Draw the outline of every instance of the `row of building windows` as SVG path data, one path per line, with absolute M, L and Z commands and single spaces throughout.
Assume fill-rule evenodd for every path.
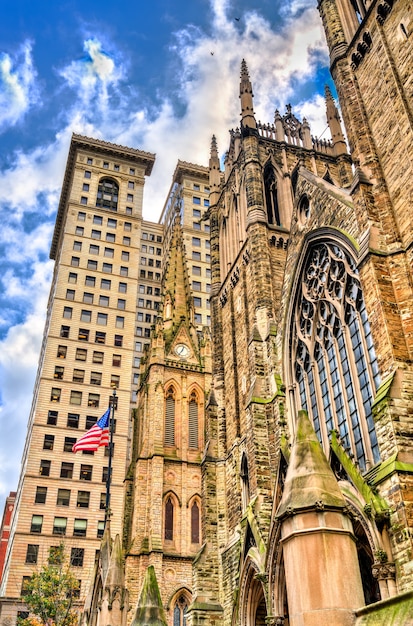
M 82 298 L 82 302 L 88 304 L 94 304 L 94 294 L 90 292 L 83 292 Z M 99 295 L 99 298 L 96 304 L 107 307 L 110 305 L 110 300 L 108 296 Z M 75 301 L 76 297 L 76 291 L 73 289 L 66 289 L 66 300 Z M 126 307 L 126 300 L 122 298 L 117 298 L 116 308 L 124 310 Z M 71 315 L 64 315 L 64 317 L 71 317 Z M 65 307 L 65 309 L 70 309 L 70 307 Z
M 192 251 L 192 260 L 196 261 L 200 261 L 202 260 L 201 256 L 201 252 L 197 251 Z M 210 263 L 211 259 L 210 254 L 205 254 L 205 262 Z
M 60 468 L 60 478 L 67 479 L 73 479 L 74 471 L 74 463 L 62 461 Z M 89 464 L 81 464 L 79 474 L 79 480 L 84 481 L 92 481 L 93 471 L 93 466 Z M 52 461 L 47 459 L 42 459 L 40 462 L 39 474 L 44 477 L 50 476 L 52 465 Z M 102 472 L 101 482 L 106 484 L 108 475 L 108 467 L 103 467 Z M 31 532 L 37 532 L 32 530 Z
M 118 225 L 118 220 L 114 218 L 107 218 L 106 224 L 108 228 L 116 229 Z M 103 217 L 98 215 L 93 215 L 93 223 L 99 225 L 103 225 Z M 78 221 L 86 221 L 86 212 L 82 211 L 79 211 L 77 217 Z M 124 222 L 124 230 L 129 231 L 132 229 L 132 222 Z
M 162 236 L 153 234 L 153 233 L 142 232 L 142 239 L 154 242 L 161 243 L 162 241 Z
M 139 284 L 138 287 L 138 292 L 141 294 L 145 294 L 151 295 L 160 296 L 160 288 L 153 288 L 152 286 L 148 285 Z
M 104 247 L 103 251 L 103 255 L 108 258 L 114 258 L 115 251 L 114 248 Z M 100 246 L 95 244 L 89 244 L 89 254 L 93 254 L 100 255 Z M 82 251 L 82 241 L 75 240 L 73 243 L 73 251 Z M 130 246 L 131 242 L 131 238 L 128 236 L 124 236 L 122 240 L 122 244 L 126 246 Z M 101 232 L 92 230 L 92 238 L 97 239 L 101 239 Z M 94 232 L 95 236 L 93 236 Z
M 80 420 L 80 415 L 77 413 L 73 413 L 69 412 L 67 415 L 67 421 L 66 425 L 68 428 L 72 428 L 76 429 L 79 428 Z M 49 425 L 56 426 L 58 422 L 58 417 L 59 415 L 57 410 L 49 410 L 48 413 L 47 424 Z M 98 418 L 95 416 L 86 415 L 85 422 L 84 430 L 89 430 L 96 422 Z M 113 432 L 116 433 L 116 418 L 113 421 Z
M 193 291 L 202 291 L 202 283 L 199 281 L 192 281 L 192 287 Z M 211 290 L 211 285 L 210 283 L 206 283 L 205 285 L 205 289 L 204 290 L 209 293 Z
M 72 493 L 71 489 L 63 488 L 59 488 L 57 493 L 56 504 L 58 506 L 69 506 Z M 89 508 L 91 492 L 90 491 L 78 490 L 76 498 L 76 508 Z M 35 497 L 35 504 L 46 504 L 48 488 L 44 486 L 37 486 Z M 105 510 L 106 506 L 106 493 L 104 492 L 100 494 L 100 501 L 99 506 L 100 510 Z
M 86 362 L 87 360 L 87 349 L 83 348 L 76 348 L 75 357 L 76 360 Z M 92 363 L 97 363 L 102 364 L 104 361 L 104 353 L 100 351 L 93 351 L 92 356 Z M 57 358 L 61 359 L 65 359 L 67 355 L 67 345 L 59 345 L 57 351 Z M 120 367 L 122 357 L 118 354 L 112 354 L 112 367 Z
M 85 379 L 85 370 L 76 368 L 74 368 L 72 375 L 72 381 L 78 383 L 83 383 Z M 90 374 L 90 384 L 100 386 L 102 383 L 102 372 L 92 371 Z M 59 380 L 63 380 L 65 368 L 56 364 L 54 372 L 54 379 Z M 111 374 L 110 385 L 111 388 L 118 388 L 120 383 L 120 376 L 116 374 Z
M 88 259 L 86 266 L 88 270 L 98 271 L 98 263 L 96 260 Z M 101 271 L 105 273 L 113 273 L 113 264 L 103 262 L 102 264 Z M 71 267 L 80 267 L 80 258 L 76 256 L 71 256 Z M 120 266 L 119 271 L 120 276 L 128 276 L 128 268 L 124 266 Z M 129 261 L 129 253 L 122 250 L 121 257 L 121 261 Z
M 73 405 L 82 405 L 83 396 L 83 392 L 78 390 L 70 390 L 70 394 L 69 403 Z M 88 392 L 87 407 L 99 408 L 101 399 L 100 394 Z M 61 399 L 62 395 L 62 389 L 60 388 L 52 387 L 51 392 L 50 401 L 54 403 L 59 403 Z M 74 372 L 80 372 L 79 379 L 74 382 L 82 382 L 80 378 L 84 377 L 84 370 L 74 370 Z M 111 375 L 114 377 L 114 385 L 119 383 L 119 377 L 115 375 Z M 100 373 L 97 372 L 92 374 L 96 375 Z
M 175 539 L 176 529 L 176 512 L 177 508 L 176 504 L 170 495 L 166 500 L 164 506 L 164 541 L 172 541 Z M 200 543 L 200 508 L 197 501 L 194 501 L 190 509 L 190 528 L 191 530 L 190 535 L 191 543 L 196 544 Z
M 78 335 L 77 337 L 78 341 L 82 341 L 89 342 L 90 333 L 89 329 L 80 328 L 78 331 Z M 95 331 L 95 336 L 94 342 L 98 344 L 106 344 L 106 333 L 101 331 Z M 70 326 L 62 325 L 60 331 L 60 338 L 70 338 Z M 113 345 L 117 347 L 122 347 L 123 343 L 123 335 L 115 334 L 113 340 Z
M 68 519 L 65 517 L 61 517 L 55 516 L 53 521 L 52 534 L 55 535 L 66 536 L 67 532 L 67 525 Z M 72 533 L 74 537 L 87 537 L 87 519 L 75 518 L 73 524 L 73 529 Z M 35 534 L 36 533 L 40 534 L 42 532 L 43 520 L 43 515 L 33 515 L 32 518 L 31 529 L 31 533 Z M 37 563 L 37 555 L 35 550 L 33 544 L 28 544 L 31 549 L 29 553 L 29 549 L 26 555 L 26 563 Z M 99 538 L 103 536 L 104 528 L 104 520 L 98 521 L 97 532 L 97 537 Z M 36 561 L 27 559 L 32 559 L 36 558 Z
M 151 316 L 151 314 L 140 312 L 138 310 L 137 315 L 137 321 L 148 323 L 151 323 L 152 319 L 155 324 L 157 317 L 156 315 Z
M 197 196 L 193 196 L 193 204 L 200 205 L 201 203 L 201 198 Z M 205 207 L 209 207 L 209 199 L 204 199 L 203 202 L 203 204 Z
M 140 259 L 140 265 L 145 266 L 160 268 L 161 268 L 161 260 L 149 258 L 147 257 L 141 256 Z
M 161 256 L 162 254 L 162 249 L 160 248 L 156 248 L 153 246 L 147 246 L 146 244 L 142 244 L 141 247 L 141 251 L 147 253 L 152 254 L 156 254 L 157 256 Z
M 197 237 L 192 237 L 192 246 L 197 247 L 201 247 L 201 239 Z M 204 243 L 206 249 L 210 249 L 210 241 L 206 239 L 205 238 Z
M 100 289 L 109 290 L 111 289 L 112 283 L 111 279 L 102 278 L 100 281 Z M 96 286 L 96 276 L 85 275 L 85 286 L 92 287 Z M 69 272 L 68 278 L 68 282 L 72 284 L 77 284 L 78 274 L 74 272 Z M 118 282 L 118 292 L 123 293 L 127 292 L 127 282 Z
M 161 273 L 158 272 L 148 271 L 140 269 L 139 273 L 139 277 L 144 279 L 146 278 L 150 280 L 154 280 L 159 281 L 161 280 Z
M 196 191 L 200 191 L 200 184 L 196 183 L 193 184 L 193 189 Z M 204 186 L 204 191 L 208 193 L 209 193 L 210 189 L 209 186 Z
M 110 164 L 110 162 L 104 161 L 102 165 L 104 169 L 108 169 L 110 165 L 114 165 L 113 166 L 114 171 L 120 171 L 120 167 L 119 164 Z M 87 157 L 87 163 L 88 165 L 92 165 L 94 161 L 92 157 Z M 129 174 L 131 175 L 135 175 L 135 168 L 129 167 Z
M 201 266 L 194 266 L 193 264 L 192 269 L 192 275 L 201 276 L 202 274 L 202 270 Z M 207 267 L 206 269 L 205 267 L 205 276 L 209 278 L 211 277 L 211 269 Z
M 96 324 L 101 325 L 108 325 L 108 314 L 101 312 L 97 312 L 96 317 Z M 92 322 L 92 310 L 85 310 L 81 309 L 79 320 L 85 322 Z M 64 306 L 63 313 L 63 318 L 68 319 L 72 319 L 73 312 L 73 308 L 68 306 Z M 115 324 L 116 328 L 124 328 L 124 316 L 116 316 L 115 320 Z M 117 307 L 120 309 L 124 309 L 126 305 L 126 301 L 124 299 L 120 306 Z M 147 303 L 147 308 L 152 308 L 152 304 L 148 305 Z M 153 308 L 157 308 L 155 305 Z
M 193 222 L 192 226 L 194 230 L 202 230 L 202 227 L 200 222 Z M 208 224 L 204 223 L 204 231 L 209 233 L 210 231 L 210 227 Z
M 96 229 L 92 229 L 90 233 L 90 238 L 98 240 L 105 240 L 109 243 L 116 243 L 116 234 L 112 232 L 107 232 L 102 235 L 102 231 Z M 85 230 L 83 226 L 76 226 L 75 231 L 75 236 L 79 236 L 83 237 Z M 129 223 L 125 223 L 125 226 L 131 223 L 127 222 Z M 129 228 L 125 228 L 125 230 L 130 230 Z M 131 244 L 126 244 L 129 245 Z
M 193 298 L 193 302 L 195 307 L 202 308 L 202 298 L 200 297 L 194 296 Z M 210 307 L 210 301 L 209 299 L 205 299 L 205 306 L 208 310 Z

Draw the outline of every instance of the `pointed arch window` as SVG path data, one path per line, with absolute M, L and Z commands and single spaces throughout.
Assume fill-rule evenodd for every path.
M 264 180 L 265 198 L 267 213 L 267 217 L 268 223 L 280 226 L 281 225 L 278 201 L 277 188 L 277 184 L 274 169 L 270 164 L 267 164 L 264 170 Z
M 175 446 L 175 392 L 172 384 L 168 389 L 166 393 L 165 408 L 165 426 L 164 441 L 165 445 L 170 446 Z
M 196 544 L 200 543 L 200 511 L 199 506 L 196 500 L 191 507 L 191 543 L 196 543 Z
M 337 430 L 345 447 L 354 455 L 363 471 L 369 463 L 379 462 L 379 451 L 372 412 L 372 400 L 380 381 L 377 362 L 357 269 L 354 261 L 342 247 L 332 242 L 317 242 L 308 249 L 303 269 L 301 282 L 295 303 L 291 334 L 291 359 L 294 369 L 293 375 L 298 386 L 301 405 L 310 415 L 318 437 L 327 451 L 329 432 L 333 429 Z
M 173 626 L 186 626 L 187 622 L 186 618 L 187 612 L 187 601 L 184 596 L 180 596 L 175 604 L 173 616 Z
M 195 390 L 190 396 L 188 409 L 189 425 L 189 448 L 198 449 L 198 400 Z
M 174 514 L 174 508 L 171 496 L 169 496 L 165 504 L 165 512 L 164 535 L 164 539 L 169 541 L 173 540 L 173 536 Z
M 118 199 L 119 191 L 119 187 L 115 181 L 109 178 L 102 178 L 99 182 L 96 202 L 96 206 L 108 209 L 113 211 L 117 211 Z

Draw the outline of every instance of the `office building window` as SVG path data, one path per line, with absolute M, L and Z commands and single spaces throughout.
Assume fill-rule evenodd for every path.
M 35 502 L 37 504 L 44 504 L 46 503 L 47 493 L 47 487 L 39 486 L 36 487 Z
M 54 436 L 54 435 L 45 434 L 44 436 L 43 449 L 46 450 L 53 450 L 55 437 Z
M 83 303 L 92 304 L 93 304 L 93 301 L 94 297 L 93 293 L 88 292 L 84 292 L 83 295 Z
M 91 178 L 91 171 L 86 170 L 84 174 L 84 177 L 87 178 Z
M 72 479 L 73 475 L 73 472 L 74 464 L 70 462 L 62 462 L 61 464 L 60 477 L 63 478 L 68 479 Z
M 53 410 L 49 410 L 48 413 L 47 424 L 50 425 L 56 425 L 57 423 L 58 416 L 58 412 Z
M 109 279 L 101 279 L 101 289 L 106 289 L 110 290 L 111 288 L 111 280 Z
M 108 296 L 99 295 L 99 305 L 102 306 L 109 306 L 110 300 Z
M 88 400 L 88 405 L 89 407 L 98 408 L 99 406 L 100 399 L 100 395 L 98 394 L 93 393 L 89 393 Z
M 75 298 L 75 290 L 71 289 L 67 289 L 66 292 L 66 299 L 69 300 L 73 301 Z
M 63 379 L 64 371 L 64 367 L 60 366 L 55 366 L 54 374 L 54 378 L 58 380 L 62 380 Z
M 81 341 L 88 341 L 89 339 L 89 330 L 87 329 L 79 329 L 78 336 L 78 340 Z
M 81 464 L 80 470 L 79 477 L 80 480 L 89 481 L 93 480 L 92 479 L 93 466 L 91 465 Z
M 100 250 L 99 246 L 95 244 L 90 244 L 89 249 L 89 253 L 94 255 L 98 255 Z
M 199 247 L 201 246 L 201 242 L 200 238 L 196 237 L 192 237 L 192 245 L 195 247 Z
M 73 390 L 70 393 L 70 404 L 77 405 L 81 405 L 82 399 L 82 393 L 81 391 Z
M 67 319 L 71 319 L 72 317 L 73 310 L 72 307 L 65 306 L 63 312 L 63 317 Z
M 69 506 L 71 493 L 70 489 L 59 488 L 58 491 L 56 504 L 59 506 Z
M 77 277 L 78 277 L 77 273 L 71 272 L 69 272 L 68 281 L 70 283 L 76 284 L 77 282 Z
M 76 348 L 75 359 L 81 361 L 86 361 L 87 357 L 87 350 L 82 348 Z
M 93 276 L 88 276 L 88 274 L 85 278 L 85 285 L 91 287 L 95 287 L 96 282 L 96 278 Z
M 76 428 L 76 430 L 79 426 L 79 414 L 72 413 L 68 413 L 67 422 L 67 427 L 72 428 Z
M 87 268 L 88 270 L 97 271 L 97 266 L 98 268 L 97 261 L 89 259 L 87 262 Z
M 126 307 L 126 300 L 124 299 L 118 299 L 117 304 L 117 308 L 120 309 L 125 309 Z
M 93 372 L 92 370 L 90 377 L 90 384 L 97 385 L 101 385 L 102 377 L 102 373 L 100 372 Z
M 37 534 L 41 533 L 42 529 L 43 519 L 43 515 L 32 515 L 31 525 L 30 530 L 31 533 L 37 533 Z
M 107 224 L 108 228 L 116 228 L 117 226 L 117 220 L 112 218 L 108 218 Z
M 71 550 L 70 561 L 70 565 L 74 567 L 81 567 L 83 566 L 84 554 L 84 549 L 82 548 L 72 548 Z
M 116 328 L 123 328 L 124 326 L 124 317 L 120 316 L 116 316 Z
M 73 243 L 73 250 L 76 251 L 81 251 L 82 247 L 82 242 L 78 241 L 75 240 Z
M 104 359 L 104 353 L 99 351 L 94 351 L 93 353 L 92 362 L 95 363 L 99 363 L 99 364 L 103 363 Z
M 129 253 L 130 252 L 122 251 L 121 256 L 121 260 L 124 261 L 129 261 L 130 256 Z
M 105 522 L 103 521 L 98 521 L 97 532 L 97 537 L 99 538 L 103 537 L 105 525 Z
M 116 367 L 120 367 L 121 365 L 121 355 L 115 354 L 113 354 L 112 359 L 112 366 Z
M 108 315 L 107 314 L 98 312 L 97 315 L 97 324 L 100 325 L 107 325 L 108 317 Z
M 90 187 L 91 186 L 87 183 L 83 183 L 82 188 L 83 191 L 88 192 Z
M 102 472 L 102 483 L 107 483 L 108 475 L 108 467 L 103 467 Z
M 80 536 L 85 537 L 87 533 L 87 520 L 85 519 L 78 519 L 78 518 L 74 520 L 74 523 L 73 536 Z
M 78 220 L 81 221 L 85 221 L 86 217 L 86 213 L 82 211 L 79 211 L 78 214 Z
M 103 220 L 102 216 L 96 215 L 94 215 L 93 218 L 93 224 L 101 225 L 103 224 Z
M 88 491 L 83 491 L 79 490 L 77 496 L 77 502 L 76 506 L 79 508 L 89 508 L 90 498 L 90 492 Z
M 202 314 L 199 313 L 195 313 L 194 318 L 195 323 L 198 324 L 202 324 Z
M 104 256 L 108 258 L 113 258 L 114 256 L 114 250 L 113 248 L 105 247 L 104 250 Z
M 118 375 L 112 374 L 111 377 L 111 384 L 110 382 L 111 388 L 119 388 L 120 380 L 120 376 Z
M 26 554 L 25 564 L 36 564 L 37 562 L 38 557 L 39 545 L 33 544 L 28 544 Z
M 84 381 L 85 370 L 76 368 L 73 371 L 73 382 L 79 383 L 83 383 Z
M 100 240 L 101 238 L 101 232 L 100 230 L 92 229 L 91 234 L 91 238 L 93 239 Z M 94 246 L 94 247 L 99 249 L 99 246 Z
M 51 393 L 51 399 L 50 397 L 51 402 L 56 402 L 54 403 L 60 402 L 61 393 L 61 389 L 59 388 L 52 388 Z
M 95 336 L 95 343 L 101 344 L 105 344 L 106 338 L 106 332 L 96 331 Z
M 64 442 L 63 452 L 72 452 L 72 448 L 73 446 L 76 442 L 76 438 L 70 437 L 65 437 Z
M 201 291 L 201 282 L 197 281 L 192 281 L 192 287 L 194 291 Z
M 72 256 L 71 259 L 71 266 L 76 267 L 78 267 L 80 262 L 80 258 L 75 256 Z
M 87 203 L 87 197 L 83 196 L 81 196 L 80 202 L 82 205 L 86 205 Z
M 56 517 L 54 518 L 53 529 L 53 533 L 54 535 L 58 535 L 65 536 L 66 534 L 67 522 L 67 518 L 61 517 Z
M 102 271 L 106 273 L 112 273 L 113 267 L 113 265 L 108 263 L 103 263 L 102 267 Z
M 123 343 L 123 336 L 119 335 L 115 335 L 114 338 L 114 345 L 118 347 L 122 347 Z
M 201 200 L 200 197 L 198 197 L 194 196 L 193 199 L 193 204 L 194 204 L 198 205 L 201 204 Z
M 118 291 L 121 293 L 126 293 L 127 291 L 127 283 L 123 282 L 120 282 L 118 286 Z

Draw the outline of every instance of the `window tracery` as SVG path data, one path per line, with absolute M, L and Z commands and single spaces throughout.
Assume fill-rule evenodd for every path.
M 183 595 L 178 598 L 175 604 L 173 616 L 173 626 L 186 626 L 187 622 L 186 618 L 187 612 L 187 608 L 188 604 L 186 599 Z
M 371 408 L 373 396 L 379 384 L 379 372 L 357 269 L 354 262 L 346 252 L 336 243 L 316 243 L 308 252 L 295 309 L 292 338 L 294 377 L 298 385 L 302 408 L 308 411 L 319 439 L 327 450 L 329 432 L 333 429 L 337 430 L 345 447 L 354 455 L 363 471 L 369 463 L 379 461 L 379 451 Z
M 174 509 L 173 502 L 171 496 L 169 496 L 166 501 L 165 506 L 165 511 L 164 534 L 164 539 L 168 541 L 173 541 L 174 513 Z
M 167 389 L 165 400 L 165 424 L 164 441 L 165 445 L 171 446 L 175 446 L 175 391 L 172 385 Z
M 198 400 L 197 395 L 195 391 L 193 391 L 190 396 L 188 408 L 189 416 L 189 448 L 198 448 Z

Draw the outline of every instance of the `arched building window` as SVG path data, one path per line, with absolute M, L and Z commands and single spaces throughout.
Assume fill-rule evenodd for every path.
M 264 181 L 265 197 L 267 213 L 268 224 L 281 225 L 277 192 L 277 184 L 274 169 L 268 162 L 264 170 Z
M 188 412 L 189 444 L 189 448 L 193 448 L 197 449 L 199 447 L 198 438 L 198 400 L 197 395 L 194 390 L 191 394 L 189 399 Z
M 187 622 L 186 617 L 188 604 L 186 599 L 184 595 L 181 595 L 177 600 L 174 607 L 173 620 L 173 626 L 186 626 Z
M 169 495 L 165 503 L 164 526 L 164 539 L 168 541 L 172 541 L 174 537 L 173 535 L 174 519 L 174 508 L 172 499 Z
M 290 361 L 294 369 L 293 376 L 297 384 L 302 408 L 308 411 L 319 439 L 327 451 L 329 432 L 333 429 L 337 430 L 345 447 L 354 455 L 363 471 L 369 463 L 379 462 L 379 451 L 371 407 L 374 394 L 379 384 L 379 373 L 356 264 L 349 254 L 336 243 L 318 241 L 309 247 L 305 258 L 291 322 L 290 344 L 292 353 Z
M 172 384 L 168 389 L 166 393 L 165 404 L 165 424 L 164 441 L 165 445 L 170 446 L 175 446 L 175 392 Z
M 199 506 L 197 501 L 194 501 L 191 507 L 191 543 L 200 543 L 200 511 Z
M 119 187 L 115 181 L 109 178 L 102 178 L 99 182 L 96 202 L 96 206 L 108 209 L 113 211 L 117 211 L 118 199 L 119 191 Z

